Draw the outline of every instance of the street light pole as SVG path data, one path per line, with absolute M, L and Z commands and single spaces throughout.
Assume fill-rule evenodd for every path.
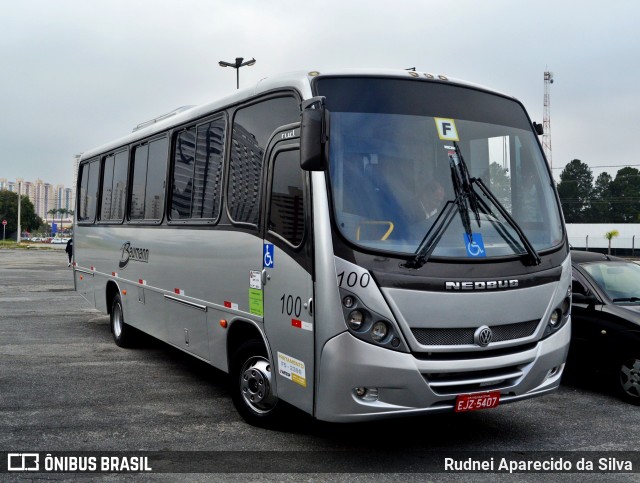
M 21 241 L 21 183 L 22 182 L 18 181 L 18 200 L 17 221 L 17 236 L 16 240 L 18 245 Z
M 237 85 L 237 89 L 239 89 L 239 68 L 245 66 L 253 66 L 256 62 L 255 58 L 251 58 L 253 59 L 243 62 L 244 58 L 240 57 L 236 58 L 234 63 L 231 63 L 223 61 L 219 61 L 219 66 L 224 67 L 231 67 L 236 69 Z

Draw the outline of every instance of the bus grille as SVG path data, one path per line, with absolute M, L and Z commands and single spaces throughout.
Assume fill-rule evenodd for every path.
M 516 384 L 518 380 L 523 374 L 522 368 L 516 366 L 498 369 L 466 372 L 460 373 L 437 373 L 423 374 L 433 392 L 439 395 L 450 395 L 507 388 Z
M 412 328 L 411 331 L 419 344 L 427 346 L 445 346 L 468 345 L 474 345 L 474 334 L 478 327 L 472 328 Z M 527 321 L 510 324 L 490 326 L 493 333 L 493 338 L 492 342 L 499 342 L 519 339 L 531 336 L 535 331 L 540 320 Z

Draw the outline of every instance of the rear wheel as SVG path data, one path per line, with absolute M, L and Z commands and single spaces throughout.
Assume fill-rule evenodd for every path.
M 640 405 L 640 356 L 632 356 L 630 355 L 621 359 L 618 365 L 614 380 L 618 394 L 626 401 L 636 405 Z
M 134 342 L 134 329 L 125 323 L 121 299 L 120 295 L 116 294 L 113 300 L 110 316 L 110 323 L 111 329 L 115 343 L 120 347 L 131 347 Z
M 271 427 L 278 423 L 280 419 L 282 404 L 273 392 L 273 377 L 272 366 L 263 343 L 256 340 L 252 340 L 245 343 L 238 349 L 232 358 L 231 365 L 232 398 L 235 406 L 242 417 L 250 424 L 263 427 Z

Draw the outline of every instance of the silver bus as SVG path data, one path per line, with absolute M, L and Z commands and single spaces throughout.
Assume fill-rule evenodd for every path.
M 570 339 L 570 254 L 558 197 L 538 139 L 539 125 L 532 123 L 521 103 L 512 97 L 441 75 L 412 71 L 301 72 L 262 80 L 255 86 L 203 106 L 182 108 L 138 126 L 129 135 L 82 154 L 78 173 L 74 273 L 76 290 L 98 309 L 108 313 L 115 343 L 125 347 L 142 331 L 188 353 L 229 374 L 235 407 L 249 423 L 268 426 L 282 420 L 291 405 L 323 421 L 346 422 L 435 412 L 485 409 L 549 393 L 559 386 Z

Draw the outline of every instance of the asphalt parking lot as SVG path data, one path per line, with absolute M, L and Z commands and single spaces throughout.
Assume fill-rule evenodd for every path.
M 566 452 L 588 452 L 595 457 L 615 457 L 620 452 L 636 452 L 640 444 L 640 408 L 625 404 L 607 393 L 604 382 L 595 377 L 563 384 L 559 391 L 548 396 L 472 413 L 439 415 L 348 425 L 318 423 L 296 415 L 294 425 L 282 431 L 264 430 L 247 425 L 234 410 L 226 385 L 226 376 L 164 344 L 147 338 L 136 349 L 119 349 L 112 341 L 108 317 L 91 308 L 73 289 L 72 271 L 67 266 L 64 250 L 16 250 L 0 249 L 0 451 L 77 452 L 93 451 L 170 452 L 227 452 L 231 455 L 222 481 L 234 475 L 241 480 L 256 472 L 262 480 L 282 480 L 289 471 L 314 474 L 316 479 L 331 481 L 330 472 L 357 482 L 373 472 L 381 479 L 393 480 L 393 474 L 408 473 L 418 478 L 424 455 L 435 457 L 460 452 L 540 452 L 562 455 Z M 602 475 L 572 473 L 570 480 L 601 481 Z M 608 475 L 608 480 L 639 481 L 636 467 L 633 474 Z M 336 454 L 340 454 L 341 468 L 317 465 L 323 461 L 335 461 Z M 277 455 L 272 468 L 264 455 Z M 445 475 L 449 478 L 465 481 L 464 475 Z

